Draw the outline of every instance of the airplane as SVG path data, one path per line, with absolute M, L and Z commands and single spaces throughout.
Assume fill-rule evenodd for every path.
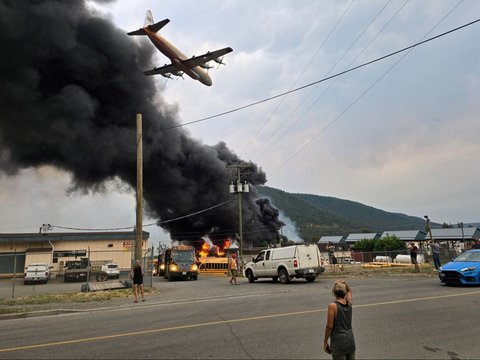
M 143 27 L 138 30 L 127 33 L 129 35 L 146 35 L 150 39 L 157 49 L 171 60 L 171 64 L 165 65 L 161 67 L 155 67 L 150 70 L 144 71 L 144 75 L 156 75 L 158 74 L 171 79 L 172 75 L 182 77 L 184 73 L 196 80 L 207 86 L 212 86 L 212 81 L 207 70 L 213 67 L 208 64 L 212 60 L 220 65 L 226 65 L 223 61 L 223 56 L 233 51 L 233 49 L 229 47 L 206 53 L 199 56 L 194 56 L 189 58 L 163 37 L 156 33 L 167 24 L 171 20 L 165 19 L 154 24 L 152 12 L 148 9 Z

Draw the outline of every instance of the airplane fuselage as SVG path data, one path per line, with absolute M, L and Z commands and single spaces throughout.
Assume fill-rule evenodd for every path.
M 172 64 L 174 64 L 178 69 L 182 71 L 193 79 L 199 81 L 207 86 L 212 86 L 212 81 L 208 73 L 199 66 L 191 68 L 187 66 L 183 65 L 182 61 L 186 60 L 189 58 L 167 40 L 163 37 L 157 33 L 152 31 L 147 28 L 143 28 L 148 37 L 157 49 L 171 60 Z

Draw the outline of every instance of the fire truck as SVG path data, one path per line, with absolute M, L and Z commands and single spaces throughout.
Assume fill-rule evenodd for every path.
M 186 278 L 197 280 L 198 274 L 198 267 L 195 256 L 195 249 L 193 246 L 185 245 L 178 245 L 170 248 L 165 251 L 165 262 L 164 277 L 170 281 L 173 279 Z

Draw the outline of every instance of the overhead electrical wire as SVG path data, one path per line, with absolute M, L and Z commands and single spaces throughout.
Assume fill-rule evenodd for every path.
M 345 16 L 352 5 L 354 0 L 351 0 L 341 16 L 333 27 L 329 32 L 321 44 L 317 49 L 314 54 L 309 61 L 305 66 L 299 75 L 290 88 L 291 91 L 300 80 L 303 76 L 306 71 L 310 66 L 315 58 L 316 58 L 320 51 L 329 39 L 340 23 Z M 273 116 L 284 102 L 288 96 L 282 97 L 282 99 L 272 112 L 270 114 L 259 130 L 257 132 L 241 151 L 240 154 L 242 154 L 245 150 L 249 148 L 252 143 L 263 130 L 270 121 Z
M 150 132 L 156 132 L 169 130 L 206 121 L 223 116 L 249 108 L 284 96 L 304 89 L 326 81 L 348 73 L 375 63 L 401 53 L 442 37 L 462 29 L 480 22 L 480 18 L 442 33 L 427 39 L 418 42 L 411 45 L 385 55 L 351 68 L 313 82 L 309 83 L 288 91 L 254 102 L 242 106 L 226 111 L 192 121 L 152 130 Z
M 203 213 L 232 202 L 235 199 L 231 199 L 212 206 L 192 213 L 175 218 L 171 219 L 142 225 L 142 227 L 146 227 L 150 226 L 159 225 L 176 221 Z M 110 228 L 92 228 L 70 227 L 50 224 L 52 228 L 55 228 L 68 230 L 91 231 L 113 231 L 134 229 L 135 226 L 122 227 Z
M 330 69 L 325 76 L 328 76 L 343 59 L 363 35 L 370 27 L 381 14 L 390 3 L 393 0 L 388 0 L 385 4 L 375 16 L 351 44 L 347 50 L 345 50 L 343 54 L 335 63 Z M 258 149 L 254 151 L 250 154 L 249 158 L 251 158 L 256 154 L 263 148 L 267 146 L 267 144 L 287 121 L 288 121 L 291 116 L 296 113 L 306 100 L 315 92 L 317 88 L 320 84 L 317 84 L 311 91 L 297 106 L 273 132 L 270 136 Z M 306 112 L 321 98 L 322 98 L 339 78 L 338 76 L 334 81 L 330 83 L 329 87 L 318 97 L 314 101 L 307 109 L 305 112 L 304 112 L 289 126 L 287 128 L 268 148 L 270 148 L 278 142 L 298 121 L 302 119 Z M 402 7 L 402 9 L 405 4 L 410 0 L 406 0 Z M 354 60 L 349 63 L 349 67 L 354 61 Z M 261 156 L 265 156 L 266 153 L 262 153 Z M 398 12 L 397 10 L 394 16 L 395 17 Z M 382 28 L 380 32 L 384 29 Z
M 284 135 L 288 133 L 291 128 L 302 119 L 307 112 L 329 91 L 340 77 L 336 77 L 329 85 L 310 105 L 295 121 L 291 123 L 289 127 L 286 128 L 274 142 L 270 144 L 269 149 L 271 149 Z M 406 0 L 401 6 L 376 34 L 369 42 L 359 54 L 347 65 L 347 67 L 351 66 L 366 50 L 371 44 L 380 34 L 387 27 L 410 0 Z M 265 156 L 266 152 L 261 154 L 261 156 Z M 312 91 L 309 96 L 314 92 Z M 365 32 L 368 27 L 364 30 Z M 384 7 L 381 11 L 383 11 Z M 377 16 L 381 14 L 379 13 Z
M 277 172 L 277 171 L 288 163 L 313 142 L 330 127 L 342 116 L 347 112 L 367 93 L 375 86 L 395 67 L 417 46 L 410 46 L 404 49 L 410 50 L 408 51 L 390 67 L 373 83 L 365 90 L 349 105 L 339 114 L 315 135 L 311 139 L 306 142 L 285 161 L 280 165 L 270 172 L 271 175 Z M 461 0 L 438 22 L 424 35 L 422 39 L 423 39 L 427 36 L 451 14 L 458 6 L 464 2 L 464 0 Z M 416 44 L 421 44 L 452 32 L 465 27 L 473 24 L 480 21 L 480 18 L 474 21 L 452 30 L 446 32 L 429 39 L 420 41 Z

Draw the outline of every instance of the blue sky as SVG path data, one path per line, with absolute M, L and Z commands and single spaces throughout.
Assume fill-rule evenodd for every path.
M 389 71 L 404 53 L 318 85 L 254 107 L 187 127 L 191 136 L 211 146 L 223 140 L 242 159 L 255 161 L 267 174 L 267 185 L 287 191 L 331 196 L 356 201 L 385 210 L 423 217 L 426 213 L 434 221 L 451 223 L 480 221 L 479 185 L 480 81 L 479 40 L 480 22 L 469 27 L 414 49 Z M 301 0 L 175 1 L 120 1 L 91 5 L 126 32 L 142 27 L 147 8 L 152 11 L 156 22 L 166 17 L 172 21 L 159 32 L 187 55 L 196 55 L 230 45 L 235 51 L 225 57 L 226 66 L 209 70 L 214 85 L 210 88 L 188 78 L 168 81 L 161 77 L 157 78 L 158 96 L 177 108 L 180 122 L 188 122 L 261 100 L 360 64 L 477 19 L 480 9 L 480 1 L 422 0 L 388 0 L 340 1 Z M 75 226 L 115 227 L 134 223 L 134 196 L 127 190 L 119 192 L 117 184 L 109 184 L 107 194 L 66 194 L 70 175 L 50 168 L 24 170 L 18 178 L 2 178 L 0 197 L 9 209 L 2 216 L 10 226 L 5 231 L 52 222 Z M 12 195 L 12 190 L 21 185 L 32 189 L 28 194 Z M 158 52 L 152 67 L 166 64 L 168 59 Z M 168 237 L 154 230 L 153 240 Z M 58 195 L 58 200 L 52 203 L 49 188 Z M 149 42 L 146 37 L 135 37 L 132 41 Z

